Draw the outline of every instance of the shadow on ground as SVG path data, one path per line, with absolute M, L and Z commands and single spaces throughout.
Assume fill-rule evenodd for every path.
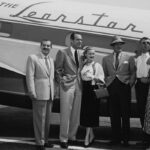
M 140 147 L 135 145 L 131 145 L 127 147 L 124 147 L 120 145 L 111 147 L 112 146 L 108 146 L 108 143 L 95 142 L 93 146 L 86 149 L 91 150 L 96 150 L 100 149 L 98 150 L 102 149 L 105 150 L 103 149 L 110 150 L 144 150 L 147 148 L 143 147 Z M 36 150 L 36 147 L 33 145 L 26 144 L 14 143 L 0 143 L 0 150 Z M 70 145 L 69 150 L 78 150 L 80 149 L 78 146 L 77 148 L 73 147 L 73 149 Z M 47 148 L 44 150 L 60 150 L 60 148 L 50 148 L 52 149 Z M 81 149 L 83 150 L 83 148 L 81 148 Z

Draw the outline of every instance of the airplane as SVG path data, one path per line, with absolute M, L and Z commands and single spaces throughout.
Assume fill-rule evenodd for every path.
M 59 49 L 63 49 L 70 44 L 69 33 L 73 31 L 77 31 L 83 35 L 84 45 L 86 45 L 94 47 L 96 51 L 96 61 L 101 62 L 103 57 L 113 52 L 110 45 L 112 36 L 119 35 L 123 38 L 126 43 L 124 47 L 124 51 L 131 55 L 134 55 L 134 51 L 138 49 L 138 42 L 141 37 L 148 36 L 150 35 L 150 29 L 149 31 L 150 21 L 146 18 L 150 18 L 150 14 L 148 8 L 144 9 L 144 5 L 142 8 L 138 7 L 131 7 L 130 4 L 124 6 L 118 1 L 115 3 L 115 0 L 111 2 L 99 0 L 100 1 L 86 0 L 78 1 L 72 0 L 32 0 L 28 1 L 18 0 L 0 0 L 0 71 L 0 104 L 25 108 L 31 108 L 31 101 L 28 96 L 25 79 L 26 65 L 27 58 L 30 54 L 37 53 L 40 49 L 40 41 L 43 39 L 50 39 L 53 43 L 53 49 L 51 53 L 52 57 L 55 59 L 56 54 Z M 107 107 L 107 102 L 101 107 L 102 115 L 109 115 Z M 54 110 L 59 111 L 59 100 L 56 100 L 54 106 Z M 134 104 L 133 112 L 133 116 L 137 116 L 135 106 Z M 131 101 L 135 104 L 135 95 Z M 134 1 L 136 6 L 137 2 L 138 1 Z

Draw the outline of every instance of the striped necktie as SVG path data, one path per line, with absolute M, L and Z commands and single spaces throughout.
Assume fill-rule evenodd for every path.
M 48 57 L 45 57 L 45 62 L 48 72 L 50 72 L 50 69 Z

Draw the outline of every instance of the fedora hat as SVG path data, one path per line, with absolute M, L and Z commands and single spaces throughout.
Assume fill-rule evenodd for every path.
M 112 46 L 117 43 L 125 44 L 126 43 L 122 40 L 120 36 L 114 36 L 110 45 Z

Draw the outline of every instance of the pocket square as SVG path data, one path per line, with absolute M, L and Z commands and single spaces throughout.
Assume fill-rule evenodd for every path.
M 126 64 L 130 63 L 127 61 L 122 62 L 125 64 Z

